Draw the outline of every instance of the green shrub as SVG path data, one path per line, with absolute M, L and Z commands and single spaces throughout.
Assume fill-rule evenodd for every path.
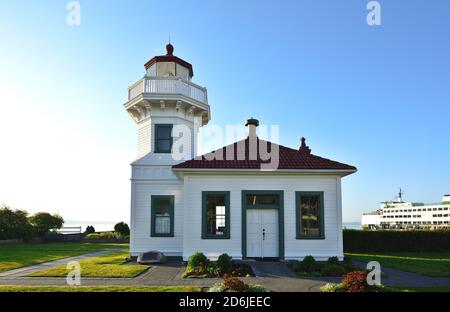
M 6 206 L 2 206 L 0 209 L 0 240 L 13 239 L 23 239 L 27 240 L 32 238 L 35 234 L 33 227 L 30 223 L 28 219 L 28 213 L 23 210 L 14 210 Z
M 294 261 L 291 261 L 291 267 L 293 271 L 298 272 L 299 272 L 301 268 L 301 264 L 300 261 L 296 260 L 292 260 Z
M 216 274 L 212 271 L 213 269 L 214 268 L 209 267 L 203 263 L 200 263 L 196 266 L 187 266 L 183 275 L 183 277 L 210 277 L 211 275 L 212 274 Z M 219 275 L 212 275 L 217 277 Z
M 228 274 L 232 273 L 233 269 L 233 266 L 232 257 L 225 253 L 223 254 L 221 254 L 218 258 L 216 264 L 220 272 L 220 274 Z
M 307 273 L 313 272 L 317 269 L 317 265 L 314 257 L 310 255 L 306 256 L 305 256 L 303 260 L 300 263 L 298 272 L 299 271 L 304 272 L 309 272 Z
M 328 257 L 327 263 L 330 264 L 338 265 L 340 263 L 338 257 L 334 256 L 329 258 Z
M 250 284 L 247 289 L 247 292 L 268 292 L 268 290 L 264 287 L 258 284 Z
M 219 283 L 215 283 L 208 291 L 209 292 L 225 292 L 227 291 L 227 287 L 225 286 L 223 282 L 217 282 Z
M 320 292 L 346 292 L 342 283 L 327 283 L 327 284 L 321 287 L 320 288 Z M 370 291 L 381 292 L 394 292 L 399 291 L 394 288 L 381 285 L 377 285 L 372 287 L 374 288 Z
M 60 215 L 56 214 L 53 215 L 49 213 L 43 212 L 38 212 L 30 217 L 29 220 L 35 229 L 37 234 L 41 236 L 45 235 L 49 230 L 54 229 L 60 229 L 64 223 L 63 219 Z
M 195 252 L 194 254 L 189 257 L 187 267 L 189 267 L 194 268 L 202 265 L 206 266 L 210 263 L 209 262 L 207 258 L 203 253 L 199 252 Z
M 114 226 L 114 230 L 115 232 L 120 234 L 122 237 L 130 235 L 130 230 L 129 225 L 123 222 L 119 222 Z
M 450 251 L 450 230 L 432 230 L 428 231 L 424 230 L 372 230 L 368 231 L 360 230 L 343 230 L 344 251 L 357 253 L 360 252 L 433 252 Z
M 344 291 L 344 287 L 343 287 L 342 283 L 337 283 L 339 284 L 333 283 L 327 283 L 327 284 L 323 286 L 320 288 L 320 292 L 342 292 Z
M 346 270 L 344 266 L 339 264 L 327 264 L 322 268 L 321 272 L 322 276 L 343 276 L 346 272 Z
M 102 232 L 98 233 L 91 233 L 85 236 L 86 239 L 92 240 L 111 239 L 117 239 L 119 238 L 119 234 L 114 232 Z
M 211 265 L 211 263 L 208 268 L 207 266 L 208 276 L 211 277 L 219 277 L 223 275 L 221 272 L 220 268 L 215 264 Z
M 84 233 L 86 234 L 95 233 L 95 228 L 93 226 L 89 225 L 86 227 L 86 229 Z
M 208 291 L 209 292 L 234 292 L 238 291 L 249 292 L 268 292 L 268 290 L 262 286 L 257 284 L 254 284 L 242 286 L 243 282 L 236 278 L 232 279 L 237 279 L 232 281 L 231 283 L 231 287 L 235 288 L 233 289 L 229 288 L 230 284 L 230 280 L 229 280 L 227 285 L 223 282 L 219 282 L 214 284 Z M 236 287 L 241 290 L 235 290 Z M 237 283 L 236 280 L 238 281 Z

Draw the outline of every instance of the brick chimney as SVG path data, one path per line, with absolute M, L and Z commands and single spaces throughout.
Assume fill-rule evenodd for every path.
M 311 154 L 311 150 L 306 144 L 306 140 L 303 136 L 301 139 L 301 145 L 299 149 L 300 152 L 304 154 Z
M 256 127 L 260 126 L 259 125 L 259 121 L 257 119 L 251 118 L 249 119 L 248 119 L 245 125 L 247 128 L 248 126 L 248 137 L 251 138 L 255 138 L 257 137 L 256 132 Z

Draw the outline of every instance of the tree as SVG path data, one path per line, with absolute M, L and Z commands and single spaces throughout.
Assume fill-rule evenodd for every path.
M 3 205 L 0 209 L 0 239 L 18 239 L 16 238 L 30 239 L 33 235 L 33 228 L 28 219 L 28 213 L 25 211 L 16 209 L 14 210 L 7 206 Z
M 86 227 L 86 229 L 84 233 L 86 234 L 95 233 L 95 228 L 93 226 L 89 225 Z
M 30 223 L 31 223 L 39 236 L 42 236 L 52 229 L 60 229 L 64 223 L 63 219 L 60 215 L 56 214 L 52 215 L 49 213 L 44 212 L 40 212 L 35 214 L 29 218 Z
M 123 222 L 118 222 L 114 227 L 114 231 L 118 233 L 122 236 L 127 236 L 130 234 L 130 230 L 129 225 Z

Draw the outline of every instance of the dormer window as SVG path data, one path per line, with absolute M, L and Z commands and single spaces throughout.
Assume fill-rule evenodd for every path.
M 172 135 L 172 131 L 173 125 L 171 124 L 155 124 L 155 153 L 171 153 L 173 140 Z

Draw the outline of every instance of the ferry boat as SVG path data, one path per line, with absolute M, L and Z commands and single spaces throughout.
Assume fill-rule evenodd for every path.
M 381 202 L 378 210 L 367 213 L 363 213 L 361 222 L 362 228 L 377 229 L 441 229 L 450 227 L 450 194 L 444 195 L 440 203 L 429 204 L 409 202 L 403 201 L 403 193 L 401 189 L 397 197 L 391 201 Z

